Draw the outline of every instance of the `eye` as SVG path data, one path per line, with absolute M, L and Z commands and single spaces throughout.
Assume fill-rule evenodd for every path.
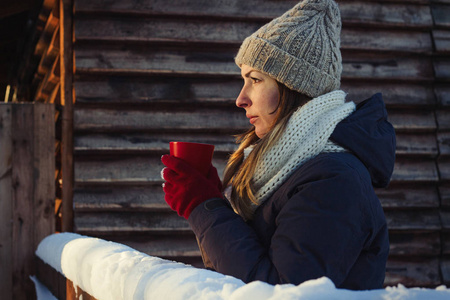
M 254 77 L 250 77 L 250 79 L 251 79 L 253 83 L 257 83 L 261 81 L 260 79 Z

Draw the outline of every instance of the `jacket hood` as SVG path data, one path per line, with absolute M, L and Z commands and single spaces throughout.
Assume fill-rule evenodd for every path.
M 374 187 L 386 187 L 389 183 L 394 167 L 395 157 L 396 141 L 394 128 L 387 120 L 387 112 L 381 94 L 379 93 L 357 105 L 355 112 L 339 123 L 332 134 L 331 139 L 340 145 L 354 153 L 362 162 L 368 170 L 371 176 Z

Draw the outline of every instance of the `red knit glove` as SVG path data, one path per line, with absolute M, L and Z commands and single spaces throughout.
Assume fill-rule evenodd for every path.
M 205 201 L 212 198 L 223 198 L 221 191 L 222 185 L 215 167 L 211 165 L 207 178 L 202 174 L 183 160 L 170 155 L 164 155 L 161 159 L 166 168 L 162 169 L 162 176 L 166 183 L 162 186 L 165 193 L 165 200 L 174 211 L 177 211 L 178 215 L 182 216 L 187 220 L 192 210 Z

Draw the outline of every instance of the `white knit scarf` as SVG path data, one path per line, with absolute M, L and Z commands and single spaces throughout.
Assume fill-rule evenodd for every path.
M 328 140 L 338 123 L 352 113 L 355 109 L 355 104 L 352 102 L 345 103 L 345 92 L 338 90 L 326 94 L 313 99 L 298 109 L 294 112 L 281 136 L 270 149 L 266 151 L 258 162 L 253 177 L 253 182 L 256 193 L 255 193 L 258 204 L 253 207 L 255 209 L 271 196 L 289 177 L 292 173 L 308 160 L 316 156 L 322 152 L 340 152 L 346 150 Z

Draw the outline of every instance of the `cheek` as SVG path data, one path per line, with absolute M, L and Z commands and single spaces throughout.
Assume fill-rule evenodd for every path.
M 276 91 L 270 90 L 272 91 L 267 91 L 266 98 L 265 121 L 267 126 L 271 126 L 275 121 L 277 115 L 276 110 L 278 105 L 279 97 L 277 89 Z
M 268 95 L 267 99 L 268 99 L 267 103 L 267 107 L 268 107 L 270 113 L 274 112 L 278 105 L 279 97 L 278 89 L 270 89 L 272 90 L 268 91 L 266 95 Z M 273 115 L 275 115 L 274 113 Z

